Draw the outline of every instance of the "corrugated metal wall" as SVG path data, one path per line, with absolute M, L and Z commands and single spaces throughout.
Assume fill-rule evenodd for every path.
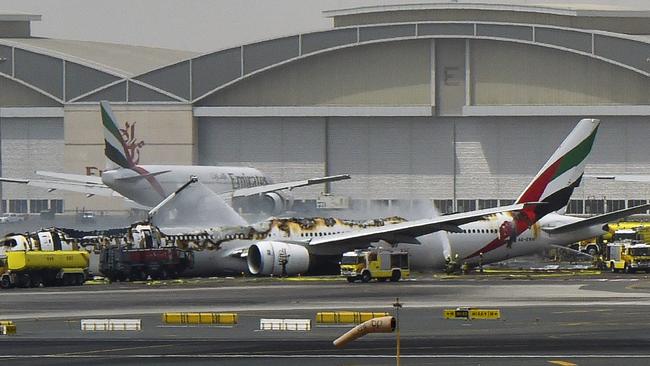
M 504 199 L 515 199 L 580 119 L 573 117 L 535 117 L 445 118 L 407 117 L 391 118 L 332 117 L 327 118 L 219 118 L 201 119 L 199 123 L 200 164 L 249 165 L 261 169 L 277 181 L 298 179 L 325 174 L 350 173 L 354 179 L 332 184 L 333 193 L 366 200 L 385 199 Z M 605 117 L 587 167 L 587 173 L 650 173 L 650 145 L 645 142 L 650 133 L 650 124 L 642 117 Z M 650 184 L 626 184 L 588 180 L 574 194 L 574 199 L 642 199 L 650 197 Z M 298 198 L 314 199 L 322 187 L 295 190 Z
M 36 177 L 35 170 L 63 171 L 63 157 L 64 143 L 63 118 L 0 118 L 0 138 L 2 167 L 1 172 L 3 177 L 25 178 Z M 45 189 L 29 187 L 25 185 L 13 184 L 2 184 L 2 199 L 61 199 L 63 194 L 58 192 L 48 193 Z
M 221 165 L 250 166 L 259 169 L 278 182 L 324 176 L 325 172 L 325 120 L 321 118 L 201 118 L 198 125 L 199 165 Z M 299 189 L 294 192 L 295 197 L 301 199 L 314 199 L 324 190 L 323 186 L 314 186 Z

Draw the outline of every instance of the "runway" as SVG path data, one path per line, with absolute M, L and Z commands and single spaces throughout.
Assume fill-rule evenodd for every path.
M 134 283 L 47 289 L 15 289 L 1 292 L 2 319 L 14 319 L 18 327 L 17 335 L 0 337 L 0 360 L 9 360 L 13 364 L 125 364 L 215 364 L 242 365 L 263 363 L 274 365 L 382 365 L 395 364 L 395 334 L 371 334 L 343 349 L 335 349 L 330 342 L 350 327 L 314 327 L 310 332 L 281 332 L 259 331 L 259 318 L 302 318 L 314 320 L 316 311 L 341 310 L 392 311 L 392 304 L 398 296 L 404 307 L 400 312 L 402 365 L 573 365 L 607 365 L 611 364 L 644 365 L 650 363 L 650 351 L 641 346 L 649 341 L 650 279 L 645 275 L 604 275 L 509 280 L 507 276 L 472 276 L 451 278 L 422 275 L 415 280 L 396 283 L 349 284 L 337 278 L 303 281 L 276 279 L 212 279 L 150 285 Z M 239 313 L 239 324 L 232 328 L 201 326 L 165 326 L 161 320 L 161 313 L 167 311 L 233 311 Z M 142 318 L 143 330 L 138 332 L 81 332 L 79 319 L 92 318 Z M 502 313 L 502 320 L 446 320 L 442 318 L 442 309 L 456 306 L 499 307 Z

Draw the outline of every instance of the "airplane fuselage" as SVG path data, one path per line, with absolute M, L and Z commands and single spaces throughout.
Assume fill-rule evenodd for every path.
M 102 182 L 122 195 L 142 205 L 153 207 L 188 181 L 191 176 L 196 176 L 203 185 L 218 194 L 224 194 L 239 189 L 255 187 L 272 183 L 271 179 L 258 170 L 250 167 L 196 166 L 165 165 L 142 165 L 132 169 L 123 168 L 102 172 Z
M 605 232 L 600 224 L 564 234 L 548 234 L 542 228 L 563 225 L 583 220 L 579 218 L 552 213 L 545 216 L 530 228 L 519 235 L 512 242 L 502 241 L 498 238 L 499 225 L 512 217 L 505 214 L 494 215 L 488 219 L 460 226 L 462 233 L 440 232 L 417 237 L 421 244 L 399 244 L 399 248 L 407 250 L 410 254 L 412 270 L 441 270 L 445 268 L 446 257 L 458 255 L 458 260 L 473 265 L 478 265 L 480 256 L 476 253 L 483 252 L 482 263 L 486 264 L 538 253 L 552 245 L 564 245 L 601 235 Z M 252 245 L 262 241 L 281 241 L 306 246 L 312 255 L 332 256 L 341 254 L 340 248 L 330 246 L 310 247 L 308 243 L 310 238 L 330 236 L 353 231 L 369 227 L 396 224 L 406 220 L 396 217 L 362 222 L 350 221 L 328 218 L 290 219 L 274 219 L 253 226 L 228 230 L 215 230 L 210 233 L 220 240 L 220 244 L 211 250 L 207 248 L 196 248 L 194 256 L 194 268 L 188 273 L 199 275 L 225 273 L 240 273 L 249 271 L 245 259 L 232 253 L 243 252 Z M 358 248 L 368 247 L 365 243 L 359 243 Z
M 538 253 L 552 245 L 566 245 L 578 241 L 595 237 L 605 233 L 601 224 L 562 234 L 550 234 L 544 231 L 545 227 L 551 228 L 583 220 L 575 217 L 552 213 L 543 217 L 531 227 L 520 234 L 512 242 L 498 239 L 499 226 L 503 221 L 509 219 L 507 215 L 499 214 L 489 219 L 460 226 L 462 233 L 442 232 L 423 236 L 419 239 L 423 245 L 400 245 L 411 253 L 411 264 L 414 269 L 430 269 L 439 270 L 445 267 L 447 256 L 455 257 L 458 253 L 458 260 L 473 265 L 478 265 L 480 260 L 485 264 L 497 262 L 516 257 L 525 256 Z M 479 252 L 483 254 L 481 259 Z

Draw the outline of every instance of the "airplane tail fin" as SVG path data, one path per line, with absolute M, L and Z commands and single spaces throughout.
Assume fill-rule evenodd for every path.
M 113 113 L 109 103 L 106 101 L 101 101 L 100 104 L 101 115 L 104 133 L 106 165 L 106 169 L 109 170 L 121 168 L 131 168 L 137 165 L 133 162 L 133 158 L 128 154 L 128 150 L 119 128 L 117 120 Z
M 574 189 L 578 187 L 582 178 L 587 158 L 590 152 L 600 123 L 599 119 L 582 119 L 537 174 L 515 203 L 544 202 L 544 204 L 533 206 L 525 213 L 530 223 L 534 223 L 546 214 L 560 210 L 567 206 Z

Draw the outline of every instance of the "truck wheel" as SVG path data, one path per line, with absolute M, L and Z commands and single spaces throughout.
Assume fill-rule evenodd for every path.
M 9 276 L 3 276 L 0 280 L 0 287 L 4 288 L 2 289 L 7 289 L 11 287 L 11 282 Z
M 31 284 L 33 287 L 41 287 L 42 284 L 43 286 L 43 281 L 44 283 L 42 276 L 39 274 L 35 274 L 32 279 Z
M 356 277 L 347 277 L 347 281 L 350 283 L 352 283 L 356 281 Z
M 610 269 L 612 273 L 617 273 L 618 271 L 615 267 L 615 266 L 614 262 L 611 262 L 610 265 Z
M 592 245 L 587 247 L 586 253 L 592 256 L 596 256 L 598 253 L 598 247 Z
M 396 270 L 392 272 L 390 280 L 392 282 L 398 282 L 400 280 L 401 276 L 401 271 L 397 270 Z
M 366 271 L 362 273 L 361 278 L 361 282 L 366 283 L 368 283 L 371 279 L 371 275 L 369 271 Z

